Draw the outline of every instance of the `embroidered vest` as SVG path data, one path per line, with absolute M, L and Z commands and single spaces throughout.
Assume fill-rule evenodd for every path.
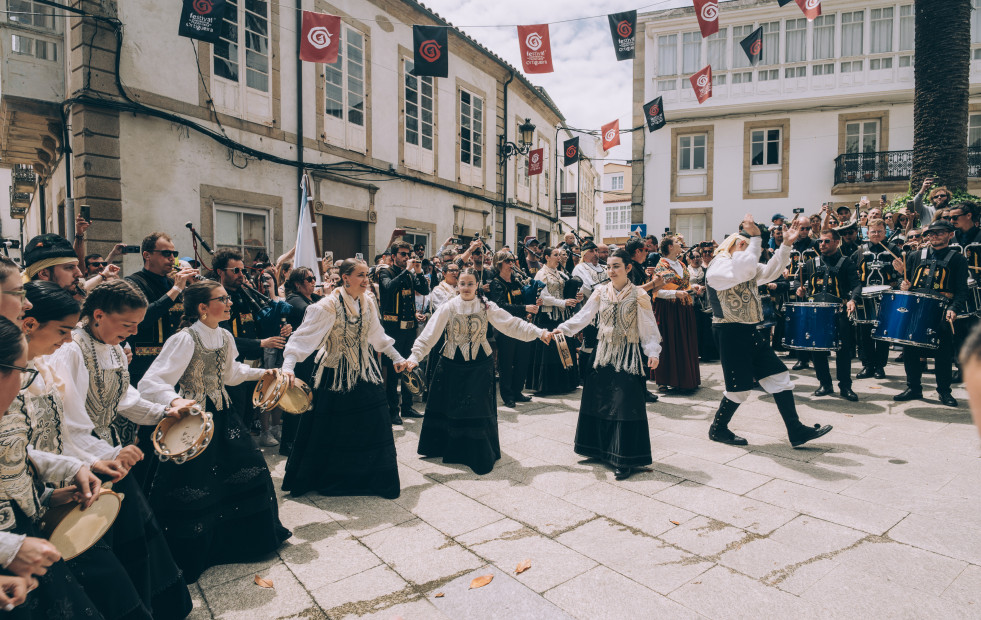
M 599 288 L 594 293 L 600 295 L 600 305 L 598 313 L 598 341 L 594 363 L 594 367 L 611 366 L 616 370 L 638 375 L 644 375 L 640 343 L 638 316 L 639 306 L 635 288 L 632 284 L 628 284 L 630 291 L 622 301 L 611 299 L 606 287 Z
M 27 405 L 22 395 L 18 395 L 4 416 L 0 420 L 0 530 L 8 531 L 14 528 L 16 519 L 9 503 L 14 501 L 29 518 L 36 520 L 42 516 L 44 510 L 40 504 L 38 484 L 33 465 L 27 457 L 27 447 L 30 443 L 31 428 L 26 413 Z
M 335 306 L 336 318 L 316 358 L 318 366 L 314 383 L 315 390 L 320 385 L 323 368 L 331 368 L 334 372 L 330 389 L 334 391 L 347 392 L 354 388 L 359 380 L 377 384 L 383 381 L 376 359 L 367 340 L 368 326 L 365 322 L 365 315 L 370 313 L 370 309 L 358 299 L 360 314 L 349 316 L 343 297 L 339 296 L 336 300 Z
M 42 394 L 34 394 L 24 391 L 15 403 L 20 402 L 25 402 L 25 412 L 31 428 L 31 433 L 30 437 L 32 446 L 39 450 L 59 455 L 64 453 L 64 436 L 62 424 L 62 418 L 64 407 L 60 393 L 52 385 Z
M 477 358 L 478 349 L 482 349 L 488 356 L 492 354 L 492 349 L 487 339 L 488 323 L 486 308 L 474 313 L 466 314 L 452 313 L 444 329 L 445 343 L 442 355 L 453 360 L 458 349 L 465 361 L 471 361 Z
M 564 291 L 566 278 L 562 273 L 549 270 L 540 270 L 542 277 L 538 278 L 545 283 L 548 294 L 557 299 L 564 299 Z M 552 319 L 562 321 L 572 315 L 571 308 L 565 307 L 547 306 L 543 306 L 538 314 L 545 313 Z
M 128 437 L 129 443 L 133 443 L 136 424 L 117 415 L 118 406 L 129 386 L 130 374 L 123 364 L 125 353 L 118 344 L 109 348 L 117 367 L 109 369 L 103 368 L 99 365 L 94 339 L 83 329 L 75 329 L 72 334 L 73 341 L 80 348 L 89 377 L 89 384 L 86 396 L 85 408 L 94 426 L 94 434 L 111 445 L 130 445 L 123 441 L 124 435 Z
M 222 410 L 231 405 L 230 398 L 225 388 L 223 380 L 224 369 L 230 354 L 231 336 L 226 332 L 222 330 L 223 345 L 216 349 L 209 349 L 205 347 L 196 331 L 188 327 L 183 330 L 191 336 L 195 345 L 192 357 L 187 367 L 178 382 L 181 398 L 192 399 L 200 404 L 204 404 L 206 399 L 211 399 L 217 410 Z
M 763 314 L 756 277 L 719 292 L 708 285 L 706 277 L 706 288 L 713 315 L 713 323 L 739 323 L 754 324 L 763 321 Z M 731 258 L 720 255 L 713 260 L 731 260 Z

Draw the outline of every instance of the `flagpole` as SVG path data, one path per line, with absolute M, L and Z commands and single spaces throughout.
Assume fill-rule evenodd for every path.
M 304 152 L 303 97 L 303 63 L 301 59 L 302 31 L 302 0 L 295 0 L 296 42 L 296 86 L 297 140 L 297 182 L 302 188 L 306 174 L 304 168 Z M 301 220 L 303 194 L 301 188 L 299 199 L 301 203 L 301 210 L 298 214 L 298 226 L 303 224 Z M 309 189 L 309 182 L 306 187 Z
M 576 236 L 578 237 L 580 230 L 580 219 L 581 205 L 579 204 L 581 183 L 581 164 L 582 158 L 581 151 L 578 152 L 577 167 L 577 181 L 576 204 Z

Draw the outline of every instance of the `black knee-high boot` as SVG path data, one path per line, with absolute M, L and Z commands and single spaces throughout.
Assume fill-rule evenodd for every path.
M 740 437 L 736 435 L 728 429 L 728 425 L 740 404 L 725 397 L 723 397 L 715 416 L 709 432 L 709 438 L 714 441 L 731 445 L 747 445 L 748 441 L 744 438 Z
M 773 394 L 779 412 L 786 426 L 791 445 L 796 447 L 826 434 L 832 430 L 832 426 L 816 424 L 812 427 L 806 426 L 799 421 L 792 389 Z

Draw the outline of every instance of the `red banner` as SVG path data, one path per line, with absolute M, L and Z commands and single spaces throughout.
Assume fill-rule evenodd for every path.
M 712 96 L 712 77 L 711 66 L 707 65 L 706 67 L 690 77 L 690 82 L 699 103 L 702 103 Z
M 719 24 L 718 20 L 719 14 L 719 9 L 718 0 L 694 0 L 694 7 L 702 37 L 706 38 L 711 35 L 719 32 Z
M 603 150 L 607 151 L 616 146 L 620 145 L 620 140 L 619 121 L 618 119 L 606 124 L 601 127 L 603 143 Z
M 550 50 L 549 29 L 548 23 L 539 25 L 517 26 L 520 51 L 523 69 L 526 73 L 533 74 L 553 72 L 552 62 Z
M 808 21 L 811 21 L 822 14 L 821 7 L 821 0 L 797 0 L 798 5 L 804 14 Z
M 300 59 L 309 62 L 332 64 L 338 62 L 338 52 L 341 34 L 340 30 L 341 18 L 337 16 L 303 11 L 302 18 L 300 49 Z
M 544 148 L 530 150 L 528 157 L 528 176 L 537 175 L 543 173 L 544 161 Z

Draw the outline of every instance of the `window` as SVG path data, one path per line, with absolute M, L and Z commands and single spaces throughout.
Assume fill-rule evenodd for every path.
M 757 166 L 780 165 L 781 137 L 781 130 L 777 128 L 773 129 L 767 129 L 753 130 L 751 133 L 751 166 Z
M 968 146 L 974 148 L 981 147 L 981 114 L 972 114 L 969 119 Z
M 914 35 L 915 19 L 913 9 L 913 5 L 905 5 L 900 6 L 899 35 L 899 51 L 908 51 L 914 49 Z M 974 23 L 977 18 L 978 12 L 976 9 L 972 12 L 972 36 L 973 38 Z
M 684 171 L 705 170 L 706 166 L 706 140 L 707 136 L 704 134 L 681 136 L 679 139 L 679 170 Z
M 677 80 L 673 79 L 667 80 L 659 80 L 657 83 L 657 87 L 658 91 L 672 91 L 677 89 Z
M 870 59 L 870 70 L 888 69 L 892 68 L 893 60 L 894 59 L 886 57 L 888 58 L 876 59 Z
M 470 165 L 476 168 L 482 167 L 483 129 L 483 99 L 464 90 L 460 90 L 460 160 L 462 164 Z
M 732 64 L 733 68 L 744 68 L 752 66 L 749 59 L 739 42 L 755 30 L 752 25 L 745 25 L 743 26 L 735 26 L 732 28 L 733 32 L 732 45 Z
M 54 61 L 58 61 L 58 45 L 54 42 L 25 36 L 18 34 L 11 34 L 11 51 L 13 54 L 36 57 L 37 59 Z
M 841 73 L 858 72 L 862 71 L 863 65 L 863 61 L 859 60 L 860 61 L 842 62 L 841 65 Z
M 413 76 L 411 72 L 414 66 L 412 61 L 406 60 L 404 77 L 405 123 L 405 142 L 410 145 L 417 146 L 432 152 L 434 148 L 434 78 L 430 76 L 422 77 Z
M 726 80 L 727 78 L 726 74 L 716 75 L 713 74 L 713 78 L 712 79 L 713 83 L 713 87 L 718 86 L 722 86 L 726 84 Z
M 268 2 L 260 0 L 244 0 L 228 0 L 220 39 L 214 46 L 214 71 L 215 75 L 234 82 L 240 82 L 244 76 L 245 85 L 249 88 L 265 92 L 269 91 L 270 62 L 268 25 L 269 21 L 269 9 Z
M 678 75 L 677 48 L 677 34 L 671 35 L 663 35 L 658 37 L 658 75 L 663 76 Z
M 846 124 L 846 153 L 865 153 L 876 152 L 878 148 L 879 122 L 875 120 L 850 122 Z
M 818 16 L 813 23 L 813 59 L 817 60 L 826 59 L 830 59 L 835 57 L 835 14 Z
M 761 24 L 763 35 L 763 54 L 759 64 L 764 65 L 770 65 L 779 64 L 780 60 L 779 50 L 780 42 L 780 21 L 775 21 Z
M 411 245 L 414 253 L 414 247 L 418 244 L 421 244 L 425 247 L 423 256 L 429 256 L 431 252 L 430 247 L 430 233 L 417 230 L 405 229 L 406 233 L 403 236 L 403 240 Z
M 703 213 L 696 214 L 676 215 L 673 229 L 677 235 L 682 235 L 689 247 L 706 240 L 707 215 Z
M 11 39 L 12 43 L 12 51 L 14 54 L 34 56 L 34 39 L 19 35 L 12 35 Z
M 682 51 L 683 55 L 682 70 L 682 74 L 689 74 L 694 73 L 703 68 L 701 61 L 701 36 L 699 32 L 683 33 L 683 47 Z
M 785 34 L 786 48 L 786 63 L 801 62 L 806 61 L 806 34 L 807 20 L 804 18 L 790 19 L 786 21 L 786 30 Z
M 714 73 L 716 70 L 721 71 L 727 69 L 727 28 L 720 28 L 718 32 L 712 35 L 707 38 L 707 58 L 708 62 L 712 67 Z
M 517 177 L 517 184 L 522 188 L 530 188 L 530 179 L 527 173 L 528 171 L 529 160 L 527 155 L 518 154 L 516 158 Z M 525 201 L 527 201 L 527 194 L 524 194 Z
M 623 190 L 624 186 L 624 176 L 625 175 L 621 174 L 611 176 L 610 190 L 614 191 Z
M 779 79 L 779 69 L 773 69 L 771 70 L 760 70 L 758 73 L 758 81 L 773 81 Z
M 629 230 L 630 226 L 631 210 L 631 206 L 628 202 L 627 204 L 613 204 L 605 206 L 605 227 L 608 232 Z
M 30 0 L 8 0 L 7 6 L 8 10 L 8 20 L 13 23 L 53 31 L 57 31 L 57 24 L 53 7 L 40 4 Z
M 816 76 L 827 75 L 833 75 L 835 71 L 835 67 L 834 63 L 829 63 L 825 64 L 814 65 L 812 68 L 812 75 Z
M 334 64 L 323 64 L 325 80 L 325 112 L 327 116 L 361 127 L 365 126 L 365 80 L 364 35 L 358 31 L 348 27 L 342 27 L 343 39 L 338 48 L 338 62 Z
M 732 73 L 732 84 L 748 83 L 753 82 L 752 78 L 753 76 L 752 72 L 744 72 L 740 73 Z
M 243 255 L 245 266 L 251 266 L 259 252 L 267 253 L 268 243 L 267 233 L 268 227 L 268 213 L 264 211 L 251 209 L 215 205 L 215 237 L 216 245 L 220 248 L 231 248 Z
M 971 27 L 971 40 L 972 44 L 976 44 L 981 43 L 981 0 L 972 0 Z
M 864 11 L 841 13 L 842 18 L 841 35 L 842 39 L 841 46 L 841 57 L 860 56 L 863 54 L 863 41 Z
M 899 67 L 912 67 L 912 56 L 907 55 L 899 57 Z
M 801 78 L 806 76 L 806 67 L 802 66 L 796 67 L 789 67 L 785 69 L 785 78 L 789 79 L 794 78 Z
M 893 37 L 893 29 L 894 7 L 872 9 L 870 12 L 870 24 L 871 46 L 870 53 L 887 53 L 892 51 Z

